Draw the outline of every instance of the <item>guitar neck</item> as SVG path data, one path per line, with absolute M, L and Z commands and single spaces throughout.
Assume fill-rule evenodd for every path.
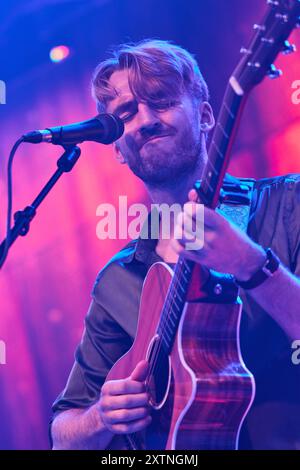
M 230 151 L 244 100 L 244 95 L 240 95 L 234 91 L 230 83 L 228 84 L 213 136 L 208 154 L 208 160 L 204 172 L 204 176 L 201 182 L 200 189 L 196 189 L 200 195 L 201 202 L 210 207 L 215 208 L 217 204 L 221 187 L 228 164 Z M 185 303 L 195 263 L 187 260 L 180 256 L 175 268 L 173 277 L 165 303 L 160 322 L 158 332 L 164 348 L 167 353 L 171 351 Z
M 169 288 L 168 294 L 167 294 L 158 329 L 158 335 L 160 336 L 164 350 L 168 355 L 171 352 L 176 335 L 186 299 L 188 290 L 192 275 L 194 266 L 194 262 L 187 260 L 180 256 L 175 268 L 173 278 Z
M 220 191 L 228 164 L 230 152 L 243 104 L 245 100 L 245 96 L 237 93 L 229 82 L 227 87 L 215 129 L 208 154 L 208 160 L 204 172 L 204 176 L 199 189 L 201 202 L 210 207 L 215 208 L 217 205 Z M 194 268 L 195 263 L 187 260 L 180 256 L 175 269 L 173 277 L 163 310 L 158 332 L 166 352 L 171 351 L 176 334 L 186 298 Z
M 209 207 L 215 209 L 218 203 L 220 192 L 228 165 L 232 146 L 246 98 L 236 86 L 236 90 L 232 89 L 235 84 L 235 79 L 232 77 L 227 87 L 223 100 L 220 112 L 218 117 L 208 153 L 208 160 L 203 175 L 200 186 L 197 190 L 200 202 Z

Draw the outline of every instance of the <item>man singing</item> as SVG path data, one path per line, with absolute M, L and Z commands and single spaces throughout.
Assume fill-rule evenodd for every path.
M 183 211 L 172 228 L 172 236 L 167 240 L 160 237 L 158 241 L 139 239 L 133 241 L 114 257 L 98 275 L 92 294 L 92 302 L 86 317 L 84 332 L 67 385 L 54 404 L 54 419 L 52 425 L 53 449 L 106 449 L 115 435 L 131 433 L 145 429 L 151 421 L 151 409 L 144 382 L 147 374 L 147 361 L 140 362 L 127 379 L 104 381 L 113 364 L 131 347 L 135 335 L 142 284 L 149 268 L 156 260 L 175 264 L 180 254 L 220 273 L 230 273 L 245 287 L 240 291 L 244 306 L 241 329 L 241 344 L 244 360 L 256 379 L 256 394 L 254 403 L 244 423 L 238 448 L 257 449 L 300 449 L 299 417 L 300 369 L 292 363 L 292 341 L 300 338 L 300 175 L 292 175 L 255 181 L 247 235 L 217 212 L 205 207 L 204 232 L 197 235 L 199 239 L 204 235 L 204 247 L 200 250 L 186 250 L 185 242 L 191 234 L 184 231 L 182 239 L 176 239 L 175 233 L 186 226 L 185 221 L 199 210 L 196 192 L 192 189 L 196 180 L 200 179 L 207 161 L 207 136 L 214 126 L 214 117 L 209 101 L 208 88 L 195 60 L 187 51 L 166 41 L 146 40 L 140 43 L 120 46 L 111 58 L 98 65 L 93 80 L 93 92 L 99 112 L 114 113 L 126 124 L 124 134 L 114 145 L 116 157 L 120 163 L 127 164 L 134 174 L 143 181 L 153 202 L 157 204 L 182 204 L 192 200 L 193 214 Z M 270 257 L 280 260 L 271 276 L 258 282 L 254 281 L 266 262 L 266 248 Z

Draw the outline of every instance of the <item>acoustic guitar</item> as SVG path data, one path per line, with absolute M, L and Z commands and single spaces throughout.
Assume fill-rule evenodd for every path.
M 143 432 L 115 436 L 110 443 L 109 449 L 189 449 L 198 450 L 237 449 L 240 429 L 253 400 L 255 387 L 253 377 L 245 365 L 240 352 L 239 329 L 242 307 L 234 280 L 220 276 L 214 279 L 212 273 L 198 264 L 187 260 L 180 256 L 174 271 L 164 262 L 155 263 L 148 272 L 143 285 L 136 337 L 131 349 L 117 361 L 109 373 L 106 380 L 127 378 L 140 360 L 147 359 L 149 363 L 149 371 L 146 382 L 152 408 L 152 422 Z M 267 12 L 262 22 L 254 26 L 254 34 L 248 47 L 241 50 L 242 58 L 229 80 L 208 153 L 208 161 L 201 183 L 196 186 L 200 202 L 213 209 L 217 207 L 234 137 L 244 104 L 252 89 L 260 83 L 267 74 L 273 78 L 282 74 L 272 64 L 280 52 L 291 53 L 295 48 L 286 40 L 299 21 L 300 13 L 300 0 L 269 0 Z

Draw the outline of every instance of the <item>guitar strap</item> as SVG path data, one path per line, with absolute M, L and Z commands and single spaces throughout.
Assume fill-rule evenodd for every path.
M 249 221 L 251 205 L 255 181 L 254 179 L 240 178 L 241 179 L 233 178 L 229 181 L 225 179 L 220 194 L 219 205 L 215 210 L 222 215 L 228 220 L 238 226 L 242 231 L 247 232 L 247 229 Z

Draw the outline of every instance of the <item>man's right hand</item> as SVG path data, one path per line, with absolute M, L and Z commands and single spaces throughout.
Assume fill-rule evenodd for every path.
M 147 361 L 144 360 L 139 362 L 133 372 L 128 378 L 120 380 L 112 380 L 104 383 L 102 387 L 101 394 L 98 405 L 101 418 L 106 428 L 113 433 L 118 434 L 128 434 L 139 431 L 147 427 L 151 422 L 149 399 L 144 383 L 146 379 L 149 365 Z

